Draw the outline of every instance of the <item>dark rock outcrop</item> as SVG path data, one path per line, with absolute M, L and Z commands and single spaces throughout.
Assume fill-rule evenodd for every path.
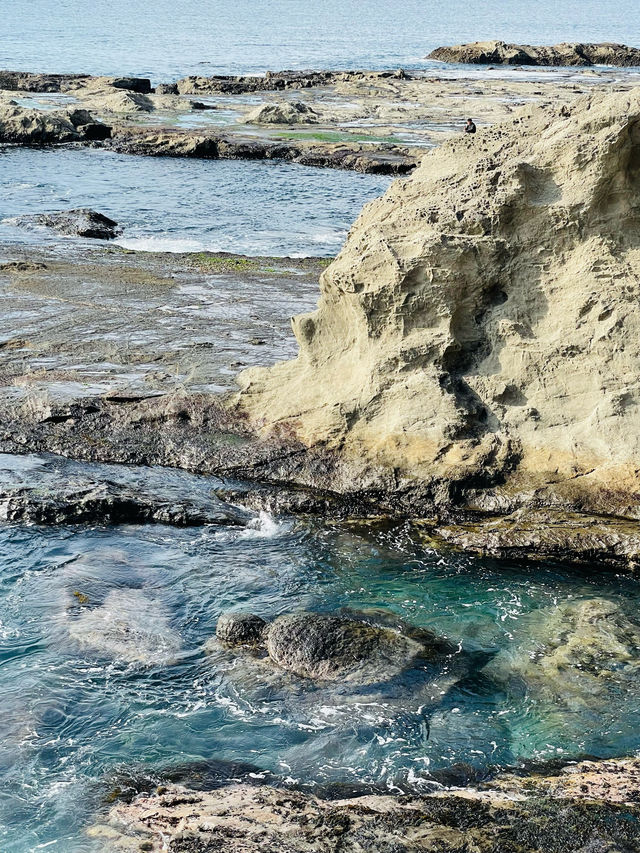
M 300 677 L 322 682 L 333 681 L 365 685 L 388 680 L 405 669 L 439 659 L 444 660 L 456 651 L 447 641 L 425 630 L 417 632 L 418 639 L 388 627 L 376 624 L 375 620 L 364 617 L 359 619 L 351 615 L 299 612 L 280 616 L 268 624 L 258 617 L 250 614 L 225 614 L 220 617 L 216 632 L 217 638 L 228 645 L 264 646 L 270 660 L 280 668 Z
M 400 69 L 392 71 L 373 72 L 369 71 L 292 71 L 268 72 L 263 76 L 191 76 L 180 79 L 176 84 L 161 84 L 161 86 L 175 86 L 178 93 L 185 94 L 203 94 L 207 93 L 240 94 L 261 91 L 279 91 L 301 89 L 330 85 L 339 82 L 367 79 L 371 80 L 392 78 L 407 79 L 408 75 Z
M 135 492 L 118 484 L 105 482 L 82 482 L 53 488 L 33 487 L 0 487 L 0 519 L 11 522 L 45 525 L 72 524 L 146 524 L 153 523 L 184 527 L 208 525 L 244 525 L 249 518 L 249 514 L 213 499 L 208 503 L 185 500 L 171 500 L 153 495 Z
M 624 67 L 640 66 L 640 49 L 616 43 L 563 43 L 550 46 L 535 46 L 507 43 L 500 41 L 485 41 L 438 48 L 430 53 L 427 58 L 434 60 L 451 63 L 478 64 L 494 65 L 501 64 L 517 66 L 581 66 L 608 65 Z
M 262 644 L 264 640 L 264 634 L 267 624 L 265 620 L 255 614 L 238 612 L 224 614 L 219 617 L 216 627 L 216 637 L 222 642 L 230 646 L 245 645 L 253 646 Z
M 113 239 L 122 232 L 116 221 L 98 212 L 84 208 L 63 211 L 58 211 L 18 217 L 15 221 L 17 225 L 29 227 L 33 226 L 50 228 L 63 235 L 108 240 Z
M 476 521 L 437 527 L 435 533 L 446 542 L 469 552 L 495 557 L 500 559 L 541 561 L 550 560 L 585 566 L 602 565 L 618 568 L 636 570 L 640 564 L 640 523 L 629 519 L 603 516 L 592 516 L 547 509 L 521 509 L 503 517 L 480 519 Z
M 124 77 L 96 77 L 86 74 L 52 74 L 21 71 L 0 70 L 0 89 L 11 91 L 26 91 L 36 93 L 62 93 L 86 86 L 96 80 L 103 81 L 105 85 L 120 89 L 146 94 L 152 91 L 151 83 L 148 78 Z

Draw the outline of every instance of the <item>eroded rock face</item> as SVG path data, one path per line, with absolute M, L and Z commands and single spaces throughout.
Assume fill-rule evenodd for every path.
M 493 64 L 551 66 L 576 66 L 609 65 L 627 67 L 640 66 L 640 49 L 616 43 L 563 43 L 551 46 L 536 46 L 507 43 L 500 41 L 487 41 L 437 48 L 427 58 L 444 62 L 475 64 Z
M 63 143 L 82 140 L 83 135 L 73 123 L 68 113 L 60 112 L 43 112 L 33 109 L 22 108 L 13 102 L 0 106 L 0 143 L 25 144 L 33 145 L 59 143 Z
M 319 310 L 292 321 L 301 352 L 295 361 L 243 372 L 234 406 L 259 434 L 309 447 L 307 462 L 300 453 L 288 478 L 342 492 L 373 490 L 397 493 L 415 513 L 434 505 L 496 505 L 501 512 L 535 499 L 538 505 L 558 500 L 583 510 L 638 515 L 640 436 L 640 318 L 637 311 L 640 285 L 640 88 L 621 95 L 585 97 L 559 110 L 551 106 L 522 108 L 513 120 L 469 138 L 463 135 L 428 153 L 410 179 L 395 182 L 383 197 L 365 206 L 337 260 L 321 275 Z
M 70 210 L 23 216 L 16 219 L 16 224 L 20 226 L 37 226 L 50 228 L 64 235 L 108 240 L 113 239 L 122 232 L 117 222 L 98 212 L 88 209 L 83 208 Z
M 278 616 L 270 625 L 252 614 L 225 614 L 219 618 L 216 634 L 218 639 L 229 645 L 264 646 L 270 660 L 280 668 L 299 677 L 321 682 L 338 681 L 363 685 L 388 680 L 403 670 L 417 664 L 419 660 L 428 661 L 451 654 L 453 649 L 447 642 L 431 635 L 427 644 L 398 632 L 366 621 L 330 614 L 300 612 Z M 428 632 L 424 632 L 422 639 L 426 638 Z

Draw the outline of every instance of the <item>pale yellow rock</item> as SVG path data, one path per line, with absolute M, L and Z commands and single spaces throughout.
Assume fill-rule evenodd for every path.
M 396 181 L 383 197 L 365 206 L 338 257 L 321 276 L 318 311 L 292 320 L 300 351 L 295 361 L 243 372 L 235 404 L 262 435 L 279 434 L 313 447 L 331 447 L 374 487 L 392 472 L 399 489 L 418 483 L 471 483 L 495 496 L 541 492 L 591 509 L 616 508 L 637 515 L 640 453 L 640 87 L 622 94 L 585 96 L 563 107 L 524 106 L 507 122 L 472 136 L 460 135 L 427 154 L 411 178 Z

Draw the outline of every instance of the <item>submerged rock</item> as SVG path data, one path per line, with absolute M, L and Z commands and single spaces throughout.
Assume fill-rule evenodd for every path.
M 101 605 L 94 608 L 83 608 L 83 613 L 69 620 L 69 635 L 81 645 L 88 647 L 123 662 L 148 666 L 162 666 L 175 662 L 182 646 L 180 636 L 170 626 L 169 615 L 163 605 L 139 589 L 117 589 L 109 592 Z
M 507 43 L 500 41 L 485 41 L 446 47 L 440 47 L 430 53 L 427 58 L 443 62 L 473 64 L 498 65 L 496 64 L 539 66 L 579 66 L 608 65 L 628 67 L 640 66 L 640 49 L 617 43 L 563 43 L 550 46 L 536 46 Z
M 22 216 L 16 219 L 15 223 L 20 226 L 31 226 L 48 227 L 64 235 L 108 240 L 113 239 L 121 233 L 118 223 L 101 213 L 85 208 Z
M 556 709 L 569 708 L 572 712 L 586 710 L 606 712 L 616 694 L 622 691 L 638 693 L 640 689 L 640 623 L 633 621 L 614 603 L 602 597 L 564 603 L 558 607 L 534 611 L 523 620 L 527 627 L 527 640 L 499 653 L 483 668 L 483 674 L 500 683 L 511 685 L 520 679 L 535 700 L 550 703 Z
M 560 109 L 552 105 L 523 107 L 510 121 L 470 137 L 462 135 L 425 154 L 412 178 L 395 182 L 383 197 L 366 205 L 338 256 L 321 276 L 319 309 L 292 321 L 301 352 L 295 360 L 245 371 L 238 379 L 242 389 L 231 404 L 236 415 L 253 426 L 256 435 L 279 445 L 271 470 L 262 462 L 261 475 L 347 493 L 368 492 L 396 496 L 395 505 L 412 514 L 430 513 L 435 506 L 496 507 L 500 513 L 528 503 L 556 503 L 590 512 L 640 516 L 640 391 L 640 319 L 636 307 L 640 292 L 640 263 L 637 242 L 640 202 L 640 87 L 623 94 L 586 96 Z M 285 466 L 289 447 L 296 463 Z
M 280 668 L 299 677 L 321 682 L 340 681 L 344 683 L 371 684 L 391 679 L 403 670 L 451 654 L 454 648 L 445 641 L 429 633 L 430 645 L 423 632 L 422 643 L 389 628 L 379 626 L 365 619 L 359 620 L 340 615 L 300 612 L 279 616 L 269 624 L 250 614 L 223 614 L 218 622 L 217 637 L 228 645 L 264 646 L 270 660 Z

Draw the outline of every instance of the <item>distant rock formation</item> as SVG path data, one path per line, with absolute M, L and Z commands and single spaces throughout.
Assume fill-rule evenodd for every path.
M 299 124 L 309 124 L 316 123 L 319 118 L 318 114 L 313 108 L 302 102 L 265 103 L 250 112 L 246 118 L 247 123 L 264 124 L 280 124 L 284 125 Z
M 522 505 L 555 505 L 640 517 L 640 87 L 625 94 L 580 97 L 570 107 L 526 106 L 510 121 L 470 137 L 462 134 L 427 154 L 412 178 L 396 181 L 383 197 L 365 206 L 338 257 L 321 276 L 319 310 L 292 320 L 300 351 L 296 360 L 240 374 L 241 391 L 230 405 L 261 435 L 293 449 L 289 457 L 281 450 L 268 475 L 345 493 L 392 493 L 414 514 L 435 506 L 509 512 Z
M 47 145 L 81 141 L 103 140 L 109 137 L 111 133 L 110 127 L 96 120 L 85 110 L 77 109 L 46 112 L 22 107 L 12 100 L 0 104 L 0 143 L 32 145 Z
M 507 43 L 500 41 L 485 41 L 438 48 L 430 53 L 427 58 L 443 62 L 471 64 L 496 64 L 546 66 L 580 66 L 607 65 L 625 67 L 640 66 L 640 49 L 616 43 L 562 43 L 551 46 L 536 46 Z

